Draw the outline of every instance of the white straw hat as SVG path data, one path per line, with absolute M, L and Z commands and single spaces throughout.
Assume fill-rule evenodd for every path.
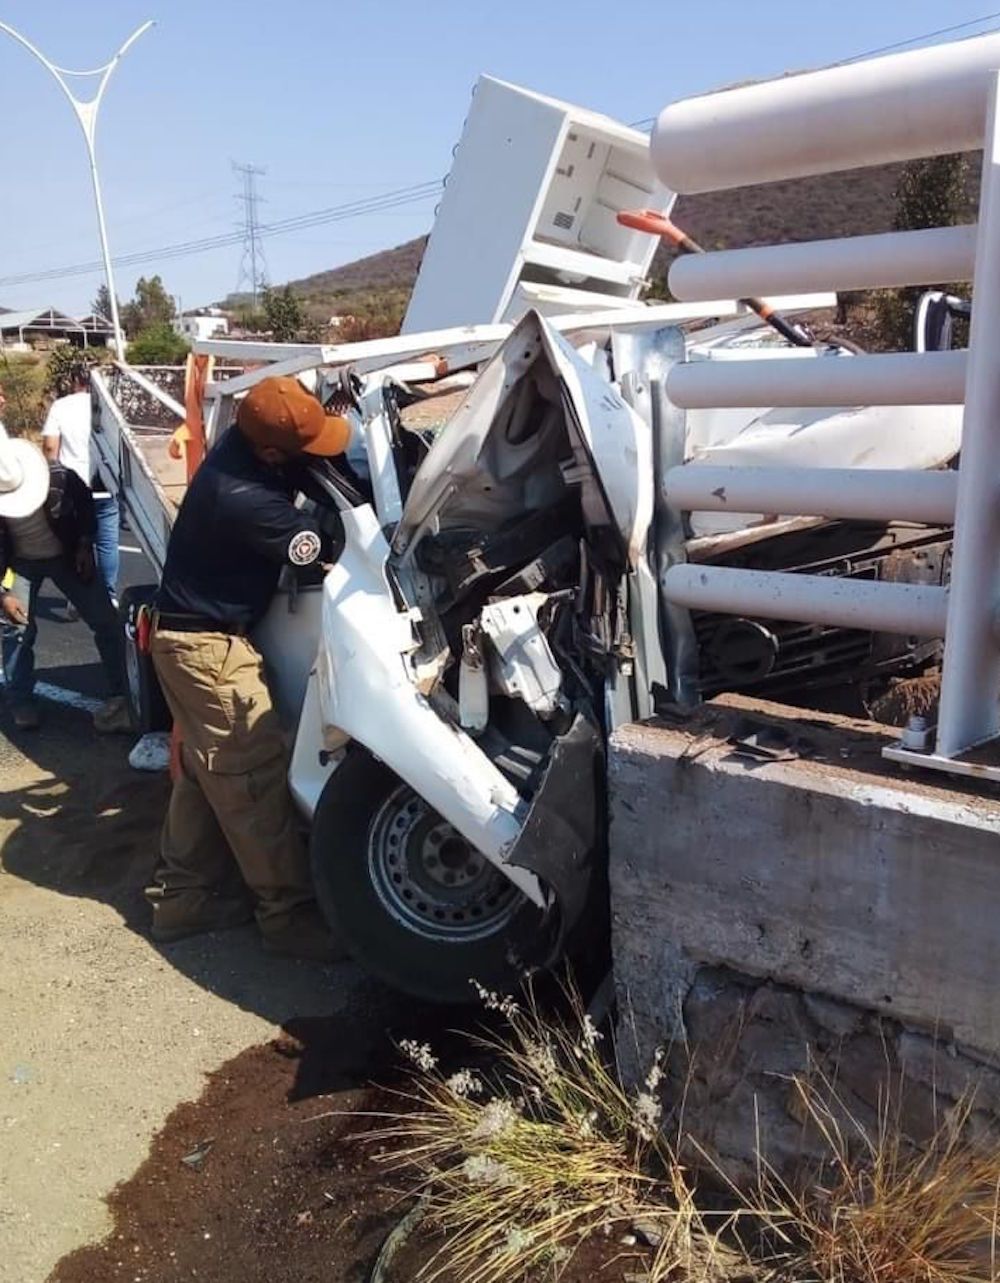
M 0 424 L 0 518 L 17 518 L 29 516 L 41 507 L 47 496 L 50 483 L 49 465 L 38 447 L 27 441 L 9 438 L 4 428 Z

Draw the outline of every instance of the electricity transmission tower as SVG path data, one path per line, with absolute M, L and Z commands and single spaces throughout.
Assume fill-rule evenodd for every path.
M 243 245 L 236 288 L 237 294 L 246 285 L 251 296 L 253 310 L 257 309 L 260 288 L 267 277 L 267 266 L 262 243 L 258 212 L 258 206 L 261 199 L 257 193 L 256 178 L 265 174 L 266 170 L 249 164 L 243 165 L 232 162 L 233 171 L 241 177 L 242 189 L 235 194 L 243 209 Z

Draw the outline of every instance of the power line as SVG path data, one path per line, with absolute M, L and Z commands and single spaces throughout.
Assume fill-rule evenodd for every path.
M 260 227 L 258 217 L 258 205 L 260 200 L 256 186 L 256 178 L 265 174 L 266 170 L 250 164 L 242 165 L 232 162 L 233 171 L 242 177 L 242 191 L 236 195 L 243 207 L 243 246 L 235 292 L 239 293 L 244 283 L 248 284 L 254 311 L 258 304 L 258 291 L 267 274 L 263 248 L 260 242 Z
M 380 212 L 416 202 L 437 194 L 441 186 L 439 180 L 419 187 L 381 196 L 268 224 L 259 225 L 260 236 L 278 235 L 308 227 L 331 223 L 366 214 Z M 147 262 L 181 257 L 239 243 L 244 238 L 241 231 L 218 235 L 124 255 L 115 261 L 125 265 L 136 265 Z M 88 274 L 100 265 L 91 262 L 0 279 L 0 285 L 11 285 Z
M 999 10 L 960 23 L 954 24 L 856 54 L 844 59 L 810 70 L 825 70 L 850 64 L 854 62 L 907 47 L 926 40 L 930 40 L 1000 18 Z M 630 127 L 643 130 L 649 130 L 659 117 L 650 116 L 630 123 Z M 992 28 L 978 34 L 982 35 L 989 34 L 998 28 Z
M 250 275 L 256 282 L 256 257 L 262 255 L 260 241 L 264 238 L 281 235 L 369 214 L 385 212 L 420 202 L 438 194 L 443 186 L 441 180 L 432 180 L 378 196 L 295 216 L 269 224 L 260 224 L 255 217 L 258 198 L 254 190 L 249 206 L 246 191 L 243 196 L 245 214 L 244 225 L 239 232 L 197 239 L 115 257 L 112 261 L 116 266 L 132 266 L 184 257 L 242 243 L 250 252 Z M 976 26 L 1000 17 L 999 10 L 960 23 L 954 24 L 858 54 L 828 66 L 839 66 Z M 0 277 L 0 288 L 92 274 L 103 267 L 99 260 L 36 272 Z M 632 123 L 633 128 L 649 128 L 657 118 L 651 116 Z M 264 173 L 251 166 L 234 166 L 238 173 Z
M 1000 11 L 995 11 L 977 18 L 955 24 L 861 53 L 830 65 L 835 66 L 847 65 L 853 62 L 906 47 L 924 40 L 930 40 L 940 36 L 967 29 L 985 22 L 1000 19 Z M 981 32 L 982 36 L 990 32 Z
M 269 224 L 257 224 L 259 238 L 267 238 L 313 227 L 330 224 L 369 214 L 376 214 L 411 205 L 438 195 L 442 186 L 440 179 L 368 198 L 292 217 Z M 184 257 L 238 244 L 244 240 L 244 230 L 134 252 L 116 257 L 114 263 L 120 266 L 134 266 Z M 0 288 L 91 274 L 102 266 L 98 260 L 0 278 Z

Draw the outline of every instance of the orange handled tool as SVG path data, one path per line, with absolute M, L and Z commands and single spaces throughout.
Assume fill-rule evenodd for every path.
M 657 236 L 673 245 L 679 252 L 687 254 L 702 254 L 706 252 L 703 247 L 665 215 L 655 210 L 642 209 L 631 211 L 620 211 L 617 215 L 618 224 Z M 813 341 L 805 329 L 788 321 L 763 300 L 758 298 L 745 298 L 740 300 L 792 344 L 798 346 L 813 346 Z
M 139 654 L 146 656 L 150 655 L 150 647 L 152 632 L 152 613 L 148 605 L 142 604 L 137 607 L 135 622 L 135 638 L 136 648 Z

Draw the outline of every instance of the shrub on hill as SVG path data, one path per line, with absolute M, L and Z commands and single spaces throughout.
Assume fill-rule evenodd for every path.
M 0 351 L 0 380 L 6 395 L 6 406 L 3 416 L 4 424 L 11 436 L 21 436 L 40 431 L 44 415 L 45 391 L 45 358 L 40 354 L 9 355 Z
M 131 364 L 142 365 L 175 365 L 183 363 L 190 350 L 188 343 L 176 333 L 169 323 L 159 322 L 141 331 L 129 345 L 127 351 L 127 359 Z

